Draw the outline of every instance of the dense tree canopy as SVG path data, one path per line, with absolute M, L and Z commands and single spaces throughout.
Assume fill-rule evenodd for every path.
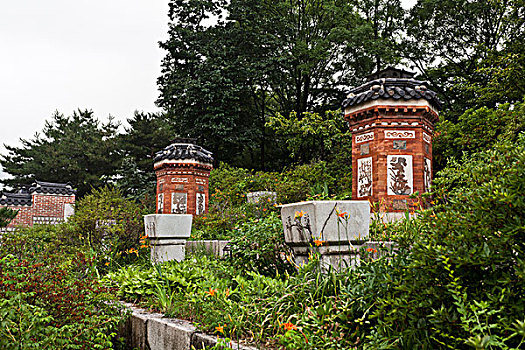
M 170 4 L 170 22 L 169 39 L 160 46 L 168 52 L 162 64 L 163 74 L 159 79 L 160 97 L 157 103 L 165 109 L 181 134 L 194 137 L 214 151 L 221 160 L 235 161 L 238 152 L 260 152 L 257 163 L 248 165 L 265 166 L 265 149 L 269 143 L 270 131 L 264 126 L 268 116 L 279 113 L 286 116 L 293 112 L 300 113 L 338 107 L 345 86 L 356 84 L 377 65 L 397 62 L 399 56 L 392 56 L 392 48 L 402 15 L 398 1 L 391 2 L 377 1 L 371 12 L 365 4 L 340 0 L 244 1 L 194 1 L 172 0 Z
M 4 145 L 9 153 L 0 156 L 0 163 L 6 172 L 13 177 L 2 181 L 5 185 L 13 185 L 28 184 L 36 180 L 64 183 L 69 182 L 77 189 L 80 196 L 84 195 L 93 187 L 98 187 L 104 183 L 103 177 L 114 173 L 120 162 L 120 157 L 116 143 L 116 136 L 118 125 L 111 118 L 108 122 L 103 123 L 96 119 L 92 111 L 84 110 L 78 110 L 68 117 L 56 112 L 50 121 L 46 121 L 44 128 L 41 133 L 36 133 L 34 137 L 29 140 L 21 139 L 22 147 Z
M 446 109 L 451 109 L 456 117 L 470 107 L 493 107 L 498 103 L 519 102 L 525 92 L 523 82 L 518 79 L 523 76 L 524 37 L 525 33 L 525 0 L 446 0 L 442 1 L 426 0 L 419 0 L 411 10 L 410 15 L 406 22 L 406 57 L 423 73 L 423 77 L 431 82 L 446 104 Z
M 5 207 L 1 207 L 3 208 L 0 208 L 0 228 L 6 227 L 10 222 L 11 220 L 15 218 L 18 213 L 19 212 Z
M 114 184 L 121 190 L 123 194 L 131 198 L 138 200 L 142 199 L 146 194 L 154 195 L 156 178 L 153 169 L 153 160 L 155 153 L 161 150 L 169 144 L 177 136 L 172 125 L 166 119 L 162 113 L 146 113 L 136 111 L 133 117 L 126 120 L 129 126 L 125 127 L 125 133 L 118 135 L 118 144 L 122 160 L 120 167 L 116 170 L 116 174 L 112 179 Z
M 502 135 L 510 135 L 510 141 L 523 129 L 523 99 L 525 92 L 525 0 L 419 0 L 411 10 L 404 10 L 398 0 L 171 0 L 169 4 L 169 37 L 159 45 L 166 53 L 158 83 L 160 94 L 157 104 L 165 110 L 160 114 L 137 113 L 128 120 L 129 125 L 120 136 L 115 122 L 101 123 L 88 111 L 78 111 L 68 118 L 57 112 L 34 139 L 22 140 L 22 147 L 7 146 L 7 155 L 0 156 L 0 164 L 12 178 L 1 181 L 9 185 L 20 185 L 38 179 L 73 183 L 82 194 L 111 180 L 127 195 L 138 199 L 153 188 L 152 156 L 176 137 L 191 137 L 214 153 L 216 160 L 248 168 L 280 170 L 294 162 L 304 164 L 314 159 L 343 164 L 350 159 L 348 136 L 343 120 L 327 111 L 338 110 L 346 89 L 361 84 L 369 73 L 390 65 L 401 64 L 416 71 L 445 102 L 435 140 L 435 171 L 444 168 L 448 158 L 489 146 Z

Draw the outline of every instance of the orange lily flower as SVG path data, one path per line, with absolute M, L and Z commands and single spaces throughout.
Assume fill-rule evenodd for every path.
M 297 330 L 297 326 L 289 322 L 283 324 L 282 325 L 286 331 L 293 330 Z
M 217 289 L 212 289 L 210 286 L 209 291 L 206 291 L 205 293 L 211 296 L 213 296 L 217 293 Z
M 313 241 L 316 246 L 320 246 L 324 243 L 327 242 L 322 240 L 317 239 Z
M 216 331 L 222 333 L 224 333 L 224 327 L 226 327 L 226 324 L 225 324 L 222 326 L 221 327 L 220 323 L 218 327 L 215 327 Z

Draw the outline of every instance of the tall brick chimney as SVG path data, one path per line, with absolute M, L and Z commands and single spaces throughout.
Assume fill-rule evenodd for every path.
M 438 120 L 438 113 L 441 103 L 434 92 L 428 89 L 424 82 L 413 79 L 414 73 L 389 67 L 370 76 L 368 82 L 349 91 L 342 105 L 345 119 L 348 123 L 353 136 L 352 151 L 352 198 L 356 200 L 369 200 L 374 203 L 383 203 L 387 212 L 402 212 L 410 208 L 417 200 L 408 197 L 415 192 L 429 192 L 432 175 L 432 140 L 434 125 Z
M 206 213 L 208 209 L 208 195 L 209 175 L 212 168 L 213 160 L 212 153 L 199 146 L 194 144 L 192 139 L 175 139 L 172 144 L 168 146 L 163 150 L 156 153 L 154 160 L 154 167 L 157 179 L 157 214 L 189 214 L 198 215 Z

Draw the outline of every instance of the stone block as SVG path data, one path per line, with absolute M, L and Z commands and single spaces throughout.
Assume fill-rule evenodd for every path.
M 191 338 L 196 329 L 191 323 L 186 321 L 176 319 L 152 318 L 148 321 L 147 334 L 148 343 L 150 350 L 187 350 L 191 348 Z
M 270 200 L 273 204 L 276 200 L 276 192 L 266 191 L 256 191 L 258 192 L 253 192 L 247 193 L 246 198 L 247 196 L 247 202 L 250 203 L 254 204 L 258 203 L 262 200 L 266 200 L 270 199 Z
M 150 239 L 151 251 L 150 258 L 153 263 L 158 263 L 171 260 L 182 261 L 185 257 L 185 247 L 186 239 L 190 237 L 192 221 L 192 215 L 188 214 L 152 214 L 144 216 L 145 230 L 146 234 Z
M 367 239 L 369 233 L 370 213 L 370 205 L 368 201 L 310 201 L 283 205 L 281 208 L 281 215 L 286 242 L 292 245 L 308 245 L 312 240 L 319 239 L 326 242 L 329 245 L 348 244 L 348 242 Z M 349 215 L 342 218 L 338 216 L 338 213 L 346 213 Z
M 216 337 L 201 333 L 195 333 L 192 335 L 191 342 L 191 346 L 198 350 L 203 349 L 207 349 L 211 348 L 217 344 L 217 339 Z
M 194 217 L 190 214 L 149 214 L 151 215 L 144 215 L 145 231 L 149 238 L 189 238 L 191 233 L 192 218 Z
M 147 334 L 147 323 L 149 318 L 149 314 L 145 314 L 137 312 L 134 312 L 130 319 L 131 337 L 130 342 L 131 348 L 135 349 L 136 348 L 140 350 L 147 350 L 147 344 L 146 340 Z
M 177 240 L 178 244 L 157 244 L 152 241 L 151 244 L 151 248 L 150 259 L 154 264 L 172 260 L 181 261 L 185 259 L 185 240 Z

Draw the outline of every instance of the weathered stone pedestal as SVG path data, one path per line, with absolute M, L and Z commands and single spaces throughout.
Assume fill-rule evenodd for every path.
M 150 240 L 151 250 L 151 260 L 154 264 L 172 260 L 181 261 L 185 259 L 185 247 L 186 241 L 190 236 L 193 216 L 190 214 L 153 214 L 144 216 L 145 232 Z
M 300 265 L 307 262 L 311 253 L 318 253 L 323 267 L 331 266 L 337 269 L 353 266 L 359 263 L 359 247 L 368 238 L 370 218 L 370 205 L 368 201 L 311 201 L 282 205 L 281 214 L 286 243 L 294 250 L 296 264 Z

